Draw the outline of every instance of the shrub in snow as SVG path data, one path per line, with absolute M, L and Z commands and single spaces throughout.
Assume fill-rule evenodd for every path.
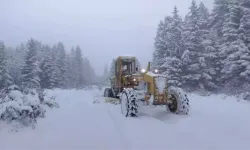
M 44 117 L 46 111 L 44 105 L 46 105 L 50 107 L 59 107 L 59 105 L 54 101 L 56 97 L 51 97 L 46 95 L 43 91 L 39 91 L 33 90 L 32 89 L 26 90 L 25 94 L 20 91 L 18 87 L 14 86 L 8 88 L 1 91 L 0 92 L 1 93 L 0 98 L 0 120 L 6 121 L 9 123 L 13 121 L 17 121 L 19 123 L 26 126 L 32 124 L 36 123 L 38 117 Z
M 32 94 L 25 95 L 19 91 L 17 90 L 12 90 L 8 91 L 9 89 L 7 91 L 9 92 L 5 93 L 5 97 L 2 97 L 0 103 L 0 119 L 9 122 L 14 121 L 14 120 L 19 122 L 23 124 L 23 125 L 27 125 L 31 123 L 36 123 L 36 118 L 39 117 L 44 117 L 46 111 L 45 110 L 40 103 L 39 99 L 37 95 L 37 94 L 32 95 Z
M 42 92 L 41 96 L 44 98 L 42 98 L 43 100 L 42 104 L 46 105 L 51 108 L 55 107 L 58 108 L 59 108 L 59 105 L 55 100 L 56 97 L 54 96 L 52 96 L 45 92 Z
M 241 98 L 245 100 L 249 100 L 250 102 L 250 92 L 244 92 L 246 93 L 242 93 L 240 96 Z
M 98 99 L 94 99 L 93 103 L 95 104 L 96 103 L 100 103 L 100 100 Z

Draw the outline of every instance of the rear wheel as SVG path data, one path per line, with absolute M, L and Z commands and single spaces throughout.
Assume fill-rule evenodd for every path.
M 138 114 L 138 100 L 136 94 L 136 92 L 131 88 L 126 88 L 128 89 L 124 89 L 120 97 L 121 105 L 121 110 L 122 114 L 126 117 L 131 116 L 137 116 Z
M 185 92 L 179 88 L 175 88 L 171 87 L 173 88 L 169 88 L 168 95 L 169 93 L 169 99 L 170 99 L 172 103 L 168 104 L 167 107 L 168 110 L 173 113 L 180 114 L 188 114 L 189 112 L 190 105 L 189 104 L 189 100 Z
M 112 91 L 112 89 L 110 88 L 106 88 L 104 91 L 104 97 L 114 97 Z

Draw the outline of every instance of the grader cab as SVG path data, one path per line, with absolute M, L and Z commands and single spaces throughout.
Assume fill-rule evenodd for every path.
M 124 88 L 133 88 L 136 86 L 138 86 L 141 75 L 140 76 L 139 67 L 137 61 L 135 57 L 129 57 L 121 56 L 116 59 L 115 68 L 115 76 L 114 76 L 110 79 L 111 83 L 111 87 L 109 90 L 111 94 L 109 94 L 113 97 L 117 97 L 119 93 L 123 91 Z
M 147 69 L 141 69 L 137 59 L 134 57 L 124 56 L 120 56 L 116 59 L 115 68 L 115 75 L 110 78 L 110 87 L 105 89 L 104 93 L 104 97 L 110 98 L 114 98 L 119 99 L 121 106 L 122 113 L 126 116 L 138 116 L 138 106 L 146 106 L 155 105 L 153 106 L 161 105 L 165 105 L 167 110 L 174 113 L 179 114 L 188 114 L 189 110 L 189 101 L 186 94 L 179 88 L 169 87 L 167 85 L 167 77 L 163 75 L 159 74 L 157 70 L 151 71 L 150 63 L 148 63 Z

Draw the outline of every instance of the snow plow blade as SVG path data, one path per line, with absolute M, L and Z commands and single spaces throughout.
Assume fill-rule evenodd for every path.
M 120 100 L 116 98 L 106 97 L 105 98 L 105 103 L 109 103 L 117 105 L 120 104 Z

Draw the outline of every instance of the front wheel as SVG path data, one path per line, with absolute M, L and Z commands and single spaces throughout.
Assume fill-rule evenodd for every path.
M 167 110 L 168 110 L 173 113 L 180 114 L 188 114 L 189 112 L 190 105 L 189 104 L 189 100 L 186 94 L 183 90 L 179 88 L 175 88 L 171 87 L 170 89 L 169 87 L 168 94 L 169 98 L 171 102 L 171 103 L 167 105 Z
M 126 90 L 125 88 L 121 94 L 120 98 L 121 104 L 121 110 L 122 114 L 126 117 L 131 116 L 137 116 L 138 114 L 138 102 L 139 102 L 137 98 L 136 92 L 131 88 L 127 88 Z

